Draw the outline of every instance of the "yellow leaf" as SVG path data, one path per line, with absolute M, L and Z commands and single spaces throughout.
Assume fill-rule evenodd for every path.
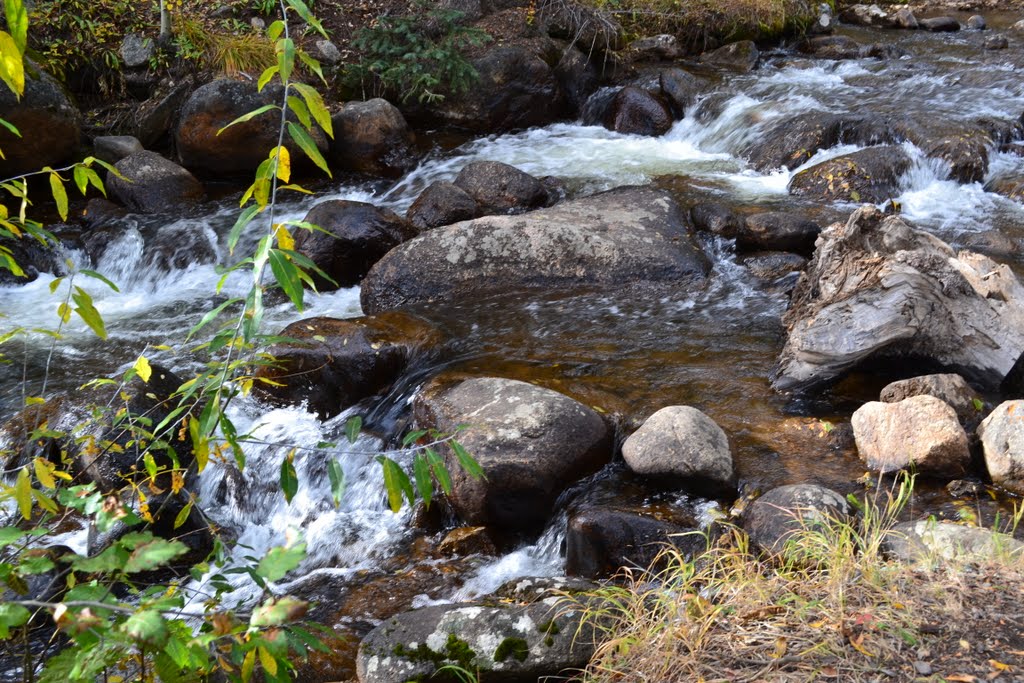
M 1012 666 L 998 661 L 993 659 L 989 659 L 988 662 L 993 668 L 999 671 L 1008 671 L 1012 670 Z
M 260 661 L 266 671 L 272 676 L 276 676 L 278 668 L 278 664 L 276 660 L 270 652 L 266 648 L 261 646 L 258 650 Z
M 34 458 L 34 468 L 37 480 L 46 488 L 55 488 L 56 484 L 53 474 L 55 469 L 55 465 L 41 457 Z
M 280 145 L 275 152 L 271 152 L 271 157 L 277 156 L 276 175 L 282 182 L 288 183 L 290 178 L 291 163 L 290 160 L 290 154 L 286 147 Z
M 45 399 L 41 397 L 35 396 L 30 396 L 25 399 L 26 406 L 41 404 L 45 403 Z
M 180 471 L 176 470 L 171 473 L 171 489 L 173 494 L 175 495 L 181 491 L 185 482 L 184 477 Z
M 139 357 L 133 367 L 139 377 L 147 384 L 152 374 L 152 370 L 148 359 L 144 356 L 139 356 Z
M 275 227 L 275 235 L 277 242 L 279 248 L 283 250 L 294 250 L 295 242 L 293 237 L 284 224 L 277 224 Z
M 24 64 L 22 55 L 11 35 L 5 31 L 0 31 L 0 77 L 19 98 L 24 93 L 25 81 Z
M 30 477 L 27 467 L 23 467 L 19 473 L 15 484 L 14 491 L 15 499 L 20 512 L 24 519 L 28 520 L 31 518 L 32 506 L 32 493 Z
M 243 661 L 241 671 L 241 676 L 243 683 L 247 683 L 251 679 L 255 664 L 255 660 L 256 654 L 255 650 L 250 650 L 246 655 Z

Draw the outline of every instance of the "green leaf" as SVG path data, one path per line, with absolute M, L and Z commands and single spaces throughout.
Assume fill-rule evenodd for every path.
M 28 18 L 28 13 L 25 7 L 23 0 L 4 0 L 5 15 L 7 22 L 7 27 L 16 46 L 19 52 L 23 54 L 25 52 L 27 44 Z
M 477 462 L 465 449 L 461 444 L 454 440 L 449 443 L 456 456 L 462 469 L 474 479 L 486 479 L 485 473 Z
M 316 89 L 306 84 L 296 83 L 293 86 L 302 96 L 312 117 L 328 136 L 333 138 L 333 133 L 331 117 L 322 97 Z M 307 124 L 307 128 L 311 127 Z
M 222 128 L 217 131 L 218 135 L 231 126 L 248 121 L 262 114 L 272 110 L 280 110 L 279 106 L 275 104 L 267 104 L 243 115 L 237 118 Z
M 432 500 L 433 490 L 433 483 L 430 472 L 430 467 L 425 457 L 418 455 L 413 459 L 413 473 L 417 491 L 423 500 L 428 509 Z
M 301 619 L 307 611 L 307 603 L 290 596 L 270 599 L 254 611 L 250 619 L 250 626 L 262 628 L 277 626 Z
M 214 319 L 229 306 L 241 302 L 241 299 L 235 298 L 226 301 L 204 314 L 203 318 L 190 330 L 186 337 L 186 341 L 190 339 L 199 331 Z
M 325 160 L 311 136 L 304 129 L 292 122 L 288 122 L 287 127 L 290 136 L 305 154 L 322 170 L 330 177 L 333 177 Z
M 344 471 L 339 462 L 333 458 L 328 459 L 328 471 L 332 496 L 335 508 L 339 508 L 346 486 Z
M 4 119 L 0 118 L 0 125 L 7 129 L 10 132 L 17 137 L 22 137 L 20 131 L 12 124 Z
M 134 549 L 124 565 L 124 573 L 134 573 L 151 570 L 166 564 L 171 560 L 187 552 L 187 547 L 180 542 L 155 538 L 151 538 Z
M 279 66 L 274 65 L 269 67 L 263 71 L 257 82 L 257 89 L 260 93 L 273 77 L 273 76 L 279 72 Z
M 294 96 L 289 96 L 287 99 L 288 105 L 299 121 L 308 131 L 312 126 L 312 119 L 308 108 L 301 98 Z
M 99 313 L 94 306 L 91 298 L 86 291 L 75 285 L 75 291 L 72 296 L 73 300 L 77 304 L 75 311 L 82 319 L 93 331 L 96 335 L 102 339 L 106 339 L 107 335 L 103 321 Z
M 304 310 L 304 291 L 297 267 L 288 258 L 284 253 L 276 249 L 269 251 L 269 259 L 271 270 L 282 289 L 299 312 Z
M 354 444 L 356 441 L 362 429 L 362 416 L 356 415 L 351 417 L 346 421 L 345 432 L 346 437 L 350 444 Z
M 133 366 L 133 369 L 136 373 L 143 381 L 144 383 L 148 383 L 152 374 L 152 369 L 148 359 L 144 356 L 140 355 L 139 357 Z
M 277 41 L 275 45 L 275 50 L 277 54 L 279 71 L 282 82 L 287 82 L 289 81 L 295 65 L 295 46 L 294 41 L 290 38 L 282 38 Z
M 22 538 L 26 535 L 26 532 L 15 527 L 8 526 L 6 527 L 0 528 L 0 548 L 3 548 L 14 543 Z
M 5 602 L 0 604 L 0 639 L 6 639 L 10 637 L 10 629 L 21 626 L 27 622 L 31 615 L 28 609 L 20 605 Z
M 390 509 L 396 513 L 402 508 L 403 493 L 411 504 L 415 498 L 411 482 L 406 474 L 397 463 L 385 456 L 378 456 L 377 461 L 382 465 L 385 487 L 387 493 Z
M 6 32 L 0 30 L 0 78 L 19 99 L 24 92 L 25 84 L 24 62 L 22 55 L 14 38 Z
M 157 465 L 153 456 L 150 452 L 146 452 L 143 457 L 144 466 L 150 478 L 155 480 L 158 473 Z
M 425 453 L 426 457 L 431 467 L 434 476 L 440 485 L 443 492 L 447 495 L 451 495 L 452 487 L 450 474 L 441 456 L 431 448 L 426 448 Z
M 49 173 L 49 180 L 53 197 L 57 207 L 58 213 L 63 221 L 68 219 L 68 198 L 62 180 L 57 173 Z
M 89 277 L 100 281 L 107 285 L 115 292 L 120 292 L 120 291 L 116 284 L 98 272 L 88 269 L 80 269 L 78 272 Z
M 271 42 L 275 42 L 283 32 L 285 28 L 285 22 L 279 19 L 270 24 L 270 25 L 267 29 L 267 36 Z
M 262 211 L 264 207 L 255 204 L 245 209 L 239 217 L 229 233 L 228 242 L 229 253 L 233 253 L 239 239 L 246 226 L 251 222 L 255 215 Z
M 428 432 L 425 428 L 420 430 L 415 430 L 407 433 L 402 440 L 402 446 L 405 447 L 425 436 Z
M 974 408 L 977 412 L 982 412 L 984 409 L 984 404 L 981 400 L 977 398 L 972 398 L 972 404 Z
M 298 489 L 298 481 L 294 465 L 292 461 L 295 452 L 294 448 L 282 461 L 280 472 L 280 486 L 287 502 L 290 504 Z
M 292 546 L 285 546 L 272 548 L 259 563 L 255 570 L 257 575 L 268 581 L 274 582 L 278 581 L 300 564 L 306 554 L 306 542 L 299 542 Z
M 22 467 L 17 478 L 14 489 L 14 497 L 20 513 L 25 520 L 30 520 L 32 511 L 32 493 L 30 475 L 27 467 Z
M 161 647 L 167 642 L 169 634 L 166 622 L 159 612 L 152 610 L 143 610 L 133 613 L 118 629 L 136 643 L 154 647 Z

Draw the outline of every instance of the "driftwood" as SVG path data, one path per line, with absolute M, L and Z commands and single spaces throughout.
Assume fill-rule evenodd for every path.
M 778 391 L 808 390 L 831 382 L 867 359 L 910 357 L 954 369 L 983 386 L 995 387 L 1013 366 L 1024 347 L 1024 289 L 1010 269 L 974 252 L 962 251 L 957 255 L 944 241 L 916 229 L 899 216 L 887 216 L 874 206 L 866 205 L 853 213 L 846 224 L 836 223 L 823 231 L 817 242 L 815 255 L 795 288 L 791 305 L 783 320 L 789 335 L 771 380 Z

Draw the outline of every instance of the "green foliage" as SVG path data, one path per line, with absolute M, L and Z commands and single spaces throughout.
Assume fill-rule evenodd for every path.
M 376 25 L 358 30 L 352 45 L 363 53 L 362 59 L 348 70 L 347 79 L 350 84 L 375 94 L 393 93 L 404 102 L 414 98 L 422 102 L 435 102 L 444 99 L 444 92 L 456 94 L 468 90 L 477 80 L 478 74 L 463 54 L 464 49 L 484 44 L 492 38 L 483 30 L 461 24 L 463 12 L 433 7 L 432 3 L 420 0 L 406 16 L 382 16 Z

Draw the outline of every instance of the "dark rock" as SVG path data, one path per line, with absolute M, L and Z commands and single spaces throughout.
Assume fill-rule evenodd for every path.
M 464 192 L 476 202 L 478 209 L 478 215 L 507 214 L 518 213 L 543 206 L 547 203 L 548 197 L 547 191 L 538 179 L 510 165 L 494 161 L 476 161 L 464 166 L 452 183 Z
M 931 520 L 898 523 L 883 539 L 883 552 L 900 561 L 910 563 L 924 562 L 930 564 L 939 561 L 990 561 L 998 557 L 1024 558 L 1024 543 L 1008 535 L 982 528 L 964 526 L 957 523 Z
M 565 50 L 554 70 L 554 74 L 562 91 L 565 95 L 568 115 L 575 118 L 581 114 L 588 98 L 598 89 L 600 81 L 600 76 L 597 70 L 587 57 L 574 47 Z
M 817 36 L 806 41 L 801 46 L 802 50 L 819 58 L 840 60 L 845 59 L 858 59 L 864 56 L 867 48 L 850 37 L 841 35 L 830 35 L 828 36 Z
M 790 251 L 809 256 L 813 252 L 815 240 L 822 229 L 817 224 L 801 216 L 783 212 L 767 212 L 750 215 L 746 219 L 744 227 L 739 230 L 736 237 L 737 249 L 748 251 L 769 250 Z
M 295 250 L 313 261 L 333 282 L 311 273 L 318 290 L 326 291 L 357 284 L 377 261 L 397 245 L 415 234 L 415 230 L 402 218 L 387 209 L 379 208 L 367 203 L 345 200 L 329 200 L 315 205 L 305 217 L 304 221 L 321 227 L 323 231 L 300 230 L 295 236 Z
M 923 29 L 935 32 L 954 32 L 959 31 L 961 27 L 958 21 L 954 18 L 946 16 L 947 17 L 937 17 L 918 20 L 919 26 Z
M 805 530 L 810 530 L 833 519 L 841 521 L 850 512 L 845 498 L 832 490 L 814 484 L 798 484 L 783 486 L 770 490 L 748 506 L 743 516 L 743 527 L 748 534 L 753 545 L 770 554 L 791 560 L 804 561 L 814 558 L 802 557 L 802 549 L 798 547 L 787 547 L 787 543 L 796 535 Z
M 485 527 L 458 527 L 447 534 L 438 547 L 438 551 L 445 555 L 457 555 L 461 556 L 474 555 L 496 556 L 498 552 L 494 542 Z
M 24 284 L 35 281 L 41 273 L 50 273 L 56 275 L 62 275 L 66 273 L 65 256 L 63 249 L 57 244 L 49 243 L 43 244 L 31 236 L 24 234 L 19 238 L 0 238 L 0 247 L 9 251 L 10 255 L 21 270 L 20 275 L 5 267 L 0 267 L 0 286 L 6 286 Z
M 192 265 L 211 264 L 217 262 L 217 237 L 207 227 L 193 224 L 180 225 L 173 223 L 160 227 L 153 236 L 145 241 L 146 260 L 147 266 L 166 272 L 185 269 Z
M 967 28 L 975 30 L 987 30 L 987 25 L 986 21 L 983 16 L 978 15 L 972 15 L 967 22 Z
M 596 53 L 600 54 L 621 49 L 625 44 L 623 28 L 608 14 L 581 4 L 555 3 L 545 3 L 540 6 L 538 20 L 551 36 L 569 41 L 585 54 L 590 55 Z
M 999 261 L 1015 261 L 1021 254 L 1021 243 L 996 229 L 992 229 L 974 233 L 968 233 L 963 235 L 960 240 L 961 245 L 968 249 L 985 255 Z
M 83 224 L 90 230 L 105 226 L 118 221 L 128 215 L 128 211 L 124 207 L 104 198 L 93 198 L 88 200 L 81 217 Z M 99 260 L 90 253 L 93 263 Z
M 566 183 L 563 179 L 553 176 L 545 176 L 539 179 L 547 195 L 547 199 L 544 206 L 550 207 L 566 199 L 568 195 L 568 187 Z
M 1004 376 L 999 385 L 999 393 L 1006 399 L 1024 399 L 1024 353 L 1020 353 L 1011 367 Z
M 701 202 L 694 205 L 691 209 L 690 215 L 696 229 L 713 233 L 726 238 L 735 238 L 744 225 L 744 219 L 726 206 L 715 202 Z
M 128 209 L 144 213 L 157 213 L 181 210 L 185 206 L 201 202 L 205 197 L 205 192 L 200 182 L 184 168 L 153 152 L 141 151 L 124 158 L 114 166 L 124 178 L 108 174 L 107 187 Z
M 628 86 L 621 89 L 611 101 L 607 116 L 604 121 L 604 126 L 619 133 L 655 136 L 663 135 L 671 128 L 673 120 L 672 114 L 668 106 L 663 100 L 640 88 L 633 86 Z
M 851 115 L 812 111 L 772 124 L 758 139 L 742 153 L 758 171 L 765 171 L 783 167 L 792 170 L 803 164 L 819 151 L 841 144 L 867 145 L 894 142 L 895 134 L 890 125 L 882 118 L 870 115 Z
M 853 415 L 851 421 L 859 455 L 870 470 L 887 473 L 903 470 L 913 470 L 927 476 L 960 476 L 965 472 L 970 460 L 968 439 L 955 410 L 942 400 L 930 395 L 918 394 L 893 403 L 869 402 L 860 407 Z
M 981 182 L 987 173 L 989 162 L 989 149 L 993 143 L 991 138 L 980 130 L 972 130 L 930 141 L 924 148 L 925 153 L 931 158 L 941 159 L 949 165 L 951 178 L 961 183 Z
M 834 158 L 800 172 L 790 180 L 789 193 L 799 196 L 809 196 L 822 199 L 860 202 L 881 203 L 899 194 L 899 182 L 902 175 L 910 168 L 911 159 L 901 146 L 886 145 L 867 148 L 853 153 Z
M 134 153 L 145 151 L 139 140 L 133 136 L 99 136 L 94 139 L 94 155 L 99 159 L 111 164 L 115 164 Z
M 191 93 L 192 87 L 191 82 L 187 81 L 171 86 L 168 90 L 158 93 L 140 105 L 135 112 L 135 134 L 144 148 L 151 148 L 171 133 L 173 124 L 177 118 L 182 107 Z
M 299 405 L 304 403 L 323 418 L 329 418 L 364 398 L 385 392 L 412 363 L 437 355 L 443 337 L 434 327 L 417 317 L 401 312 L 389 312 L 378 315 L 345 320 L 322 317 L 300 320 L 286 327 L 280 334 L 299 341 L 272 346 L 269 353 L 278 361 L 272 366 L 262 366 L 257 373 L 258 378 L 270 380 L 273 384 L 257 381 L 252 389 L 256 395 L 274 405 Z
M 738 41 L 701 55 L 700 61 L 707 64 L 718 67 L 740 72 L 750 72 L 758 66 L 760 59 L 760 54 L 755 44 L 751 41 Z
M 490 526 L 507 531 L 535 531 L 546 523 L 556 499 L 565 487 L 592 472 L 610 460 L 612 453 L 611 431 L 595 411 L 559 393 L 523 382 L 497 378 L 475 378 L 462 381 L 452 386 L 436 380 L 416 396 L 413 407 L 416 426 L 450 433 L 459 425 L 470 425 L 458 434 L 458 440 L 482 467 L 487 479 L 472 479 L 450 455 L 447 460 L 452 477 L 452 490 L 449 501 L 456 514 L 469 524 Z
M 30 62 L 25 61 L 25 88 L 20 100 L 8 87 L 0 87 L 0 117 L 19 131 L 20 137 L 15 136 L 8 129 L 0 127 L 0 148 L 5 156 L 0 161 L 0 174 L 4 178 L 38 170 L 47 165 L 56 167 L 70 160 L 79 146 L 81 131 L 81 115 L 59 82 Z
M 998 194 L 1015 201 L 1024 203 L 1024 175 L 1011 175 L 1009 176 L 997 176 L 986 183 L 984 187 L 986 191 Z
M 580 116 L 581 121 L 583 125 L 603 125 L 608 118 L 612 103 L 619 91 L 619 89 L 612 87 L 605 87 L 599 89 L 590 95 L 583 106 Z
M 438 299 L 457 300 L 468 295 L 477 298 L 484 294 L 529 289 L 563 289 L 567 287 L 614 287 L 661 282 L 701 282 L 708 271 L 708 260 L 694 240 L 685 215 L 665 191 L 626 187 L 518 216 L 491 216 L 432 230 L 394 249 L 373 267 L 362 284 L 361 301 L 365 312 L 370 313 Z
M 720 488 L 731 487 L 735 475 L 731 450 L 727 436 L 713 420 L 697 409 L 687 406 L 669 406 L 654 412 L 622 445 L 622 455 L 628 467 L 635 473 L 660 478 L 687 479 Z
M 662 69 L 658 75 L 658 82 L 660 93 L 669 106 L 674 118 L 679 119 L 683 118 L 687 110 L 691 109 L 696 102 L 699 95 L 707 89 L 708 85 L 706 81 L 678 68 Z
M 999 50 L 1008 49 L 1009 43 L 1005 36 L 990 36 L 985 39 L 983 46 L 985 50 Z
M 807 266 L 807 259 L 799 255 L 786 252 L 769 252 L 753 254 L 742 259 L 742 262 L 755 277 L 767 281 L 775 281 L 792 273 L 801 271 Z
M 475 200 L 459 187 L 447 181 L 435 181 L 420 194 L 409 208 L 406 215 L 407 220 L 420 232 L 474 218 L 480 215 L 480 210 Z
M 378 98 L 363 102 L 349 102 L 331 118 L 334 138 L 328 145 L 331 165 L 344 170 L 391 178 L 397 178 L 415 166 L 418 158 L 414 148 L 415 137 L 401 113 L 395 106 L 383 99 Z
M 914 396 L 927 395 L 940 399 L 954 409 L 962 425 L 972 428 L 980 421 L 981 413 L 977 406 L 981 404 L 981 396 L 958 374 L 932 374 L 896 381 L 885 386 L 880 393 L 880 401 L 887 403 L 895 403 Z
M 673 60 L 683 55 L 683 50 L 675 36 L 670 34 L 662 34 L 653 36 L 642 37 L 630 43 L 628 47 L 634 59 L 646 61 Z

